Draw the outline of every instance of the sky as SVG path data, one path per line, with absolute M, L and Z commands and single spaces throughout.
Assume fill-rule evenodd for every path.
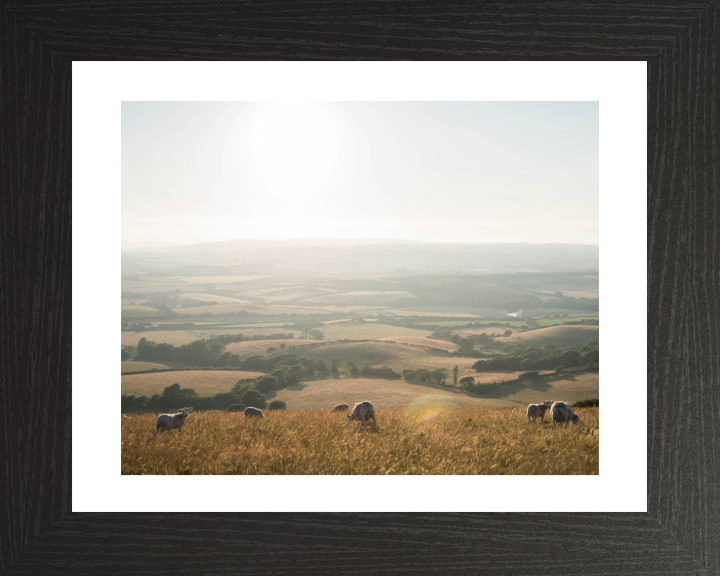
M 468 243 L 505 242 L 598 244 L 598 177 L 599 111 L 598 102 L 122 102 L 122 243 L 184 244 L 233 239 L 376 238 Z

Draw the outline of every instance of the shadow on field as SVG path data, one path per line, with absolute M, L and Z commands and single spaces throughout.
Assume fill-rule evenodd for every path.
M 493 391 L 489 391 L 485 393 L 468 393 L 469 396 L 477 398 L 502 399 L 509 395 L 525 390 L 533 390 L 539 392 L 546 392 L 551 388 L 551 384 L 557 381 L 577 381 L 576 375 L 570 374 L 561 374 L 548 379 L 544 379 L 528 383 L 518 383 L 505 386 Z

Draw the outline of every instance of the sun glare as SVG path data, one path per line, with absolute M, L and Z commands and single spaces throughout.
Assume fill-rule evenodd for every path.
M 301 202 L 317 195 L 330 178 L 338 163 L 342 144 L 339 132 L 332 114 L 322 103 L 286 102 L 271 102 L 249 105 L 239 120 L 239 126 L 242 170 L 251 171 L 266 193 L 278 199 Z

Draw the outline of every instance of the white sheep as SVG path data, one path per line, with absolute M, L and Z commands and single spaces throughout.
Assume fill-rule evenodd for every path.
M 375 413 L 373 405 L 368 401 L 364 401 L 356 404 L 353 409 L 351 414 L 347 416 L 347 421 L 357 420 L 361 420 L 364 427 L 366 424 L 366 420 L 369 420 L 369 417 L 372 417 L 374 429 L 376 425 Z
M 247 407 L 244 411 L 244 416 L 250 418 L 255 417 L 264 418 L 264 414 L 263 413 L 260 409 L 252 407 Z
M 551 416 L 554 428 L 556 422 L 562 423 L 565 422 L 565 427 L 567 427 L 571 421 L 576 425 L 579 421 L 579 415 L 574 414 L 569 404 L 562 402 L 553 402 L 551 409 Z
M 180 433 L 186 419 L 193 408 L 184 408 L 179 410 L 177 414 L 163 414 L 159 415 L 156 421 L 156 436 L 158 436 L 167 430 L 177 428 L 179 433 Z
M 528 422 L 529 424 L 532 417 L 532 422 L 535 423 L 538 416 L 541 420 L 541 423 L 544 422 L 544 417 L 547 410 L 551 408 L 552 401 L 544 401 L 540 404 L 530 404 L 527 408 L 527 416 Z

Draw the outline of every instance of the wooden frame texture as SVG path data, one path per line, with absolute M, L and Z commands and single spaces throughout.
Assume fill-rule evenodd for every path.
M 641 0 L 637 2 L 431 3 L 425 0 L 359 3 L 330 0 L 324 3 L 157 0 L 52 3 L 8 1 L 0 5 L 0 249 L 2 268 L 0 279 L 0 400 L 0 572 L 7 574 L 143 574 L 440 573 L 610 576 L 625 574 L 720 575 L 720 388 L 719 319 L 720 247 L 718 243 L 719 187 L 720 68 L 718 0 L 679 2 Z M 631 514 L 72 514 L 71 509 L 71 66 L 73 60 L 142 60 L 352 60 L 644 60 L 648 66 L 648 513 Z

